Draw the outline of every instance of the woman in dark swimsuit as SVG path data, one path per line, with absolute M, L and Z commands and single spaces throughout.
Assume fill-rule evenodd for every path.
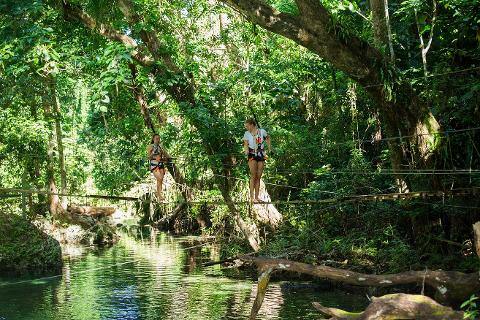
M 165 152 L 160 145 L 160 138 L 158 134 L 154 134 L 152 138 L 151 143 L 147 148 L 147 152 L 150 164 L 150 170 L 156 178 L 157 182 L 157 195 L 159 200 L 163 200 L 162 190 L 163 180 L 165 173 L 165 165 L 168 160 Z

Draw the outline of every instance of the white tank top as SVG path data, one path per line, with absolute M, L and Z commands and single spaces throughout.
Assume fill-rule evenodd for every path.
M 265 140 L 268 135 L 268 134 L 264 129 L 260 128 L 261 129 L 257 129 L 257 133 L 256 135 L 252 135 L 249 131 L 244 132 L 243 140 L 248 142 L 248 147 L 251 149 L 255 149 L 259 148 L 263 150 L 264 148 L 264 144 Z

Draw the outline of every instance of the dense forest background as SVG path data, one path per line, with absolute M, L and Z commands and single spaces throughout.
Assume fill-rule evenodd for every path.
M 272 255 L 314 263 L 321 260 L 373 272 L 381 272 L 440 267 L 464 271 L 478 270 L 479 263 L 474 251 L 472 224 L 480 219 L 480 203 L 474 191 L 480 186 L 480 2 L 472 0 L 389 1 L 386 16 L 382 1 L 214 1 L 210 0 L 24 1 L 1 1 L 0 7 L 0 185 L 4 188 L 21 187 L 73 194 L 125 194 L 150 180 L 144 152 L 153 132 L 159 132 L 163 146 L 173 158 L 170 168 L 176 185 L 170 201 L 221 201 L 227 205 L 194 204 L 183 209 L 182 218 L 200 226 L 202 232 L 225 240 L 224 256 L 258 249 Z M 241 150 L 244 119 L 254 116 L 271 135 L 274 152 L 268 160 L 263 181 L 272 201 L 338 199 L 329 203 L 276 203 L 283 220 L 274 228 L 267 222 L 257 221 L 247 205 L 235 202 L 247 201 L 247 165 Z M 68 202 L 69 198 L 32 194 L 27 200 L 29 216 L 53 216 Z M 346 197 L 414 191 L 444 191 L 446 196 L 390 201 L 343 201 Z M 20 212 L 18 198 L 3 198 L 1 209 Z M 466 195 L 448 195 L 464 187 Z

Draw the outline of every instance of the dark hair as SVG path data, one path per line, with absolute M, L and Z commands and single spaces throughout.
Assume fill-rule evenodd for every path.
M 153 144 L 154 143 L 154 139 L 157 135 L 158 136 L 160 135 L 156 133 L 152 135 L 151 143 Z
M 248 118 L 245 122 L 245 123 L 250 124 L 256 126 L 257 126 L 257 123 L 255 119 L 253 118 Z

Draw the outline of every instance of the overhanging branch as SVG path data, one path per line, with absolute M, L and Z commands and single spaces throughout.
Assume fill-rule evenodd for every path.
M 123 44 L 128 48 L 132 48 L 131 57 L 144 66 L 149 66 L 153 65 L 154 61 L 152 58 L 147 55 L 142 53 L 142 48 L 138 44 L 135 39 L 117 30 L 106 24 L 99 22 L 85 12 L 81 9 L 65 1 L 63 3 L 63 10 L 65 18 L 76 20 L 80 22 L 89 29 L 97 31 L 101 35 L 113 41 L 119 42 Z
M 340 70 L 344 71 L 354 79 L 364 84 L 372 84 L 368 82 L 378 82 L 378 69 L 374 66 L 383 64 L 383 58 L 378 50 L 353 35 L 339 35 L 338 30 L 332 24 L 331 14 L 317 1 L 311 0 L 295 0 L 302 16 L 295 16 L 281 12 L 261 0 L 218 0 L 242 12 L 251 21 L 272 32 L 290 39 L 320 56 Z

